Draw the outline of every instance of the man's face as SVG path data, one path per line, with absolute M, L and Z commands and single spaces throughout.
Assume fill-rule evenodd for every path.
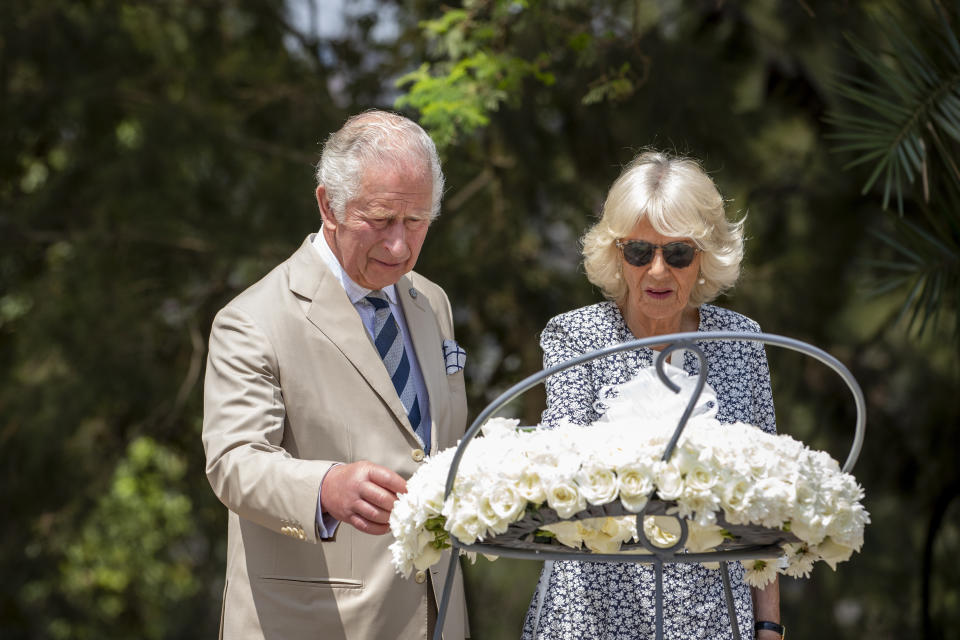
M 428 171 L 412 169 L 402 165 L 394 167 L 373 167 L 365 170 L 357 197 L 346 203 L 344 221 L 337 222 L 326 200 L 324 187 L 317 187 L 317 197 L 324 223 L 323 230 L 328 243 L 349 277 L 359 286 L 376 290 L 395 284 L 399 278 L 413 269 L 416 262 L 429 227 L 432 201 L 432 180 Z

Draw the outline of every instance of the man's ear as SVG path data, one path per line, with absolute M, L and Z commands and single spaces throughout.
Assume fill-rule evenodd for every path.
M 319 211 L 321 215 L 323 226 L 332 230 L 336 229 L 338 222 L 330 205 L 329 200 L 326 195 L 325 186 L 321 185 L 316 188 L 315 193 Z

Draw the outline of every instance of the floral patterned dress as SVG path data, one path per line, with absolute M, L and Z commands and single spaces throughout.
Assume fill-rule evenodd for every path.
M 559 561 L 546 562 L 523 627 L 523 640 L 639 639 L 655 637 L 655 577 L 653 565 Z M 723 423 L 746 422 L 774 434 L 776 428 L 768 365 L 762 342 L 706 341 L 697 343 L 708 363 L 708 381 L 716 391 L 719 404 L 716 418 Z M 664 636 L 670 640 L 708 638 L 712 640 L 733 638 L 719 572 L 691 562 L 664 565 Z M 605 407 L 596 401 L 603 387 L 628 381 L 643 367 L 653 366 L 654 351 L 643 349 L 606 356 L 553 375 L 547 382 L 547 407 L 541 422 L 549 426 L 564 418 L 582 425 L 596 421 Z M 562 314 L 549 321 L 541 336 L 545 368 L 573 357 L 634 338 L 615 303 L 607 301 Z M 760 332 L 758 324 L 740 314 L 711 305 L 701 305 L 699 331 L 721 331 Z M 743 580 L 743 566 L 737 561 L 728 564 L 741 638 L 753 638 L 753 614 L 750 590 Z M 683 367 L 688 374 L 697 374 L 700 363 L 693 353 L 684 353 Z

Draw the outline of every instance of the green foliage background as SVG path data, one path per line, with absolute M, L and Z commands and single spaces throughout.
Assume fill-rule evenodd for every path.
M 341 29 L 321 37 L 319 3 L 296 20 L 283 3 L 264 0 L 143 1 L 8 0 L 0 4 L 0 506 L 0 636 L 7 638 L 196 638 L 216 634 L 225 550 L 225 511 L 205 483 L 199 433 L 206 336 L 215 310 L 292 252 L 317 226 L 312 171 L 322 140 L 350 114 L 368 107 L 397 107 L 422 120 L 443 147 L 449 190 L 417 269 L 447 288 L 461 340 L 471 355 L 467 374 L 472 416 L 506 388 L 541 366 L 537 335 L 549 316 L 600 299 L 583 275 L 577 244 L 622 164 L 647 144 L 700 158 L 730 201 L 730 215 L 747 215 L 748 255 L 742 283 L 720 303 L 756 318 L 766 330 L 810 341 L 841 358 L 858 377 L 868 398 L 868 438 L 856 470 L 873 517 L 863 552 L 834 572 L 819 566 L 808 581 L 782 581 L 784 619 L 793 638 L 949 638 L 960 623 L 960 509 L 957 302 L 958 193 L 951 183 L 950 117 L 922 119 L 911 149 L 930 152 L 929 161 L 906 165 L 894 211 L 884 211 L 884 179 L 864 190 L 876 165 L 859 163 L 853 125 L 879 116 L 851 87 L 876 95 L 886 73 L 916 78 L 930 69 L 897 55 L 906 42 L 940 64 L 948 112 L 958 89 L 956 68 L 932 34 L 957 33 L 958 8 L 950 3 L 788 0 L 466 1 L 443 6 L 419 0 L 375 0 L 350 5 Z M 852 436 L 853 404 L 832 373 L 800 357 L 770 349 L 780 429 L 844 458 Z M 518 561 L 480 561 L 467 569 L 474 638 L 516 637 L 538 568 Z M 538 418 L 543 396 L 532 392 L 510 409 L 530 423 Z M 909 297 L 923 273 L 930 273 L 931 293 Z M 921 271 L 931 254 L 942 271 Z

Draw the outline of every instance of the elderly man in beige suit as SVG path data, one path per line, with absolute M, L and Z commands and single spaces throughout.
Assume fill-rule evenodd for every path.
M 392 113 L 372 111 L 353 117 L 327 140 L 318 167 L 316 197 L 322 220 L 320 233 L 310 235 L 292 256 L 220 310 L 212 326 L 205 384 L 203 438 L 208 478 L 217 496 L 229 509 L 227 565 L 221 621 L 222 639 L 423 639 L 432 635 L 446 569 L 419 572 L 408 580 L 397 575 L 390 561 L 388 518 L 394 502 L 427 453 L 453 445 L 465 430 L 466 408 L 462 367 L 464 354 L 455 344 L 449 301 L 441 288 L 412 271 L 443 194 L 443 178 L 433 141 L 416 123 Z M 468 635 L 462 585 L 458 574 L 442 637 L 457 640 Z

